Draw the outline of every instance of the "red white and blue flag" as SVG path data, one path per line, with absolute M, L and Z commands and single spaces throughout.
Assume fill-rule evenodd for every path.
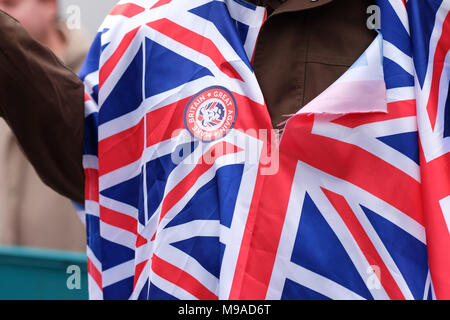
M 90 299 L 421 299 L 450 297 L 450 265 L 447 253 L 450 249 L 450 179 L 449 164 L 450 107 L 448 102 L 449 66 L 449 5 L 443 1 L 379 1 L 381 12 L 381 33 L 361 57 L 339 80 L 288 121 L 278 149 L 264 100 L 251 66 L 256 39 L 266 14 L 265 9 L 240 0 L 136 0 L 119 2 L 108 15 L 95 40 L 80 75 L 85 84 L 85 152 L 86 198 L 85 205 Z

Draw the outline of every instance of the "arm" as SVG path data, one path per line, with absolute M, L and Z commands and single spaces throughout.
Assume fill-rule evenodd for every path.
M 17 21 L 0 10 L 0 114 L 6 121 L 16 136 L 21 147 L 41 178 L 46 184 L 59 193 L 81 203 L 84 198 L 84 175 L 82 165 L 84 110 L 84 102 L 83 85 L 76 75 L 68 69 L 47 49 L 32 39 Z

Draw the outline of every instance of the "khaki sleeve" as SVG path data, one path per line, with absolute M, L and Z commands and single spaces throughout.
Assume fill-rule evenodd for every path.
M 0 114 L 6 121 L 16 136 L 19 144 L 41 178 L 46 184 L 59 193 L 78 202 L 82 202 L 84 198 L 84 175 L 82 165 L 84 112 L 84 100 L 83 85 L 76 75 L 62 64 L 48 49 L 32 39 L 20 24 L 10 16 L 0 10 Z

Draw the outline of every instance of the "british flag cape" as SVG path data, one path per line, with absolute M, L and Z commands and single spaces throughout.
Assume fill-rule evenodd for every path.
M 80 75 L 85 84 L 85 154 L 83 160 L 86 178 L 85 213 L 90 299 L 450 299 L 450 101 L 448 97 L 450 69 L 450 30 L 449 1 L 380 0 L 381 31 L 369 48 L 339 80 L 288 120 L 280 140 L 274 135 L 264 99 L 252 69 L 253 54 L 258 34 L 266 15 L 265 9 L 240 0 L 135 0 L 119 2 L 107 16 L 96 37 Z

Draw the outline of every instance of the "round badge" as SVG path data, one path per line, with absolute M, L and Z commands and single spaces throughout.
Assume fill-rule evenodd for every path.
M 231 92 L 225 88 L 221 87 L 210 87 L 194 95 L 188 103 L 185 109 L 184 118 L 185 127 L 193 136 L 205 141 L 211 141 L 225 136 L 233 127 L 237 114 L 237 107 L 236 102 Z

